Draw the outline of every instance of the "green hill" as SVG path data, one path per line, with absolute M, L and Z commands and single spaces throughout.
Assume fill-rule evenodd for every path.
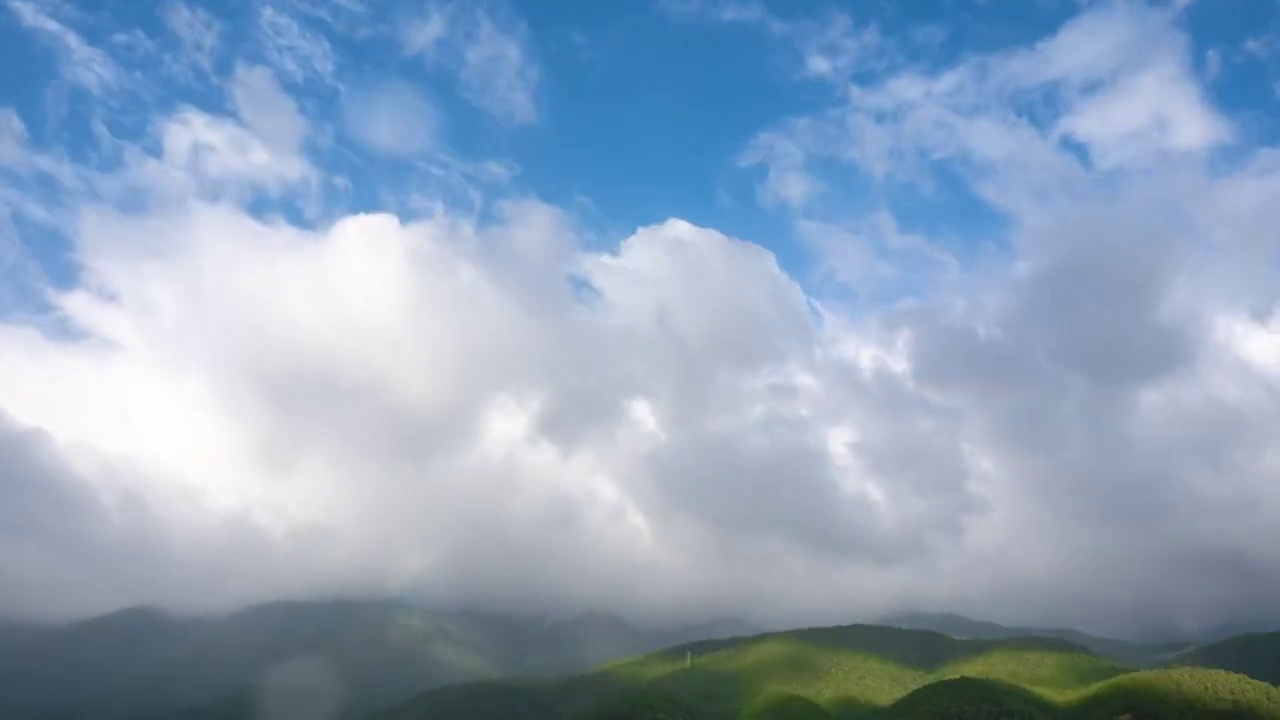
M 1198 668 L 1134 671 L 1061 639 L 963 640 L 932 632 L 859 625 L 772 633 L 755 637 L 693 643 L 611 664 L 595 672 L 554 682 L 503 682 L 433 692 L 374 716 L 379 720 L 500 720 L 516 716 L 524 720 L 828 720 L 923 720 L 927 718 L 1063 720 L 1171 720 L 1195 717 L 1249 720 L 1280 720 L 1280 688 L 1224 671 Z M 494 712 L 467 697 L 487 694 L 515 698 L 521 714 Z
M 930 683 L 906 695 L 878 715 L 885 720 L 930 720 L 936 718 L 947 718 L 951 720 L 985 720 L 999 718 L 1003 720 L 1050 720 L 1059 716 L 1059 708 L 1043 697 L 1020 686 L 995 680 L 962 677 Z
M 1280 688 L 1231 672 L 1202 668 L 1179 668 L 1136 672 L 1124 675 L 1103 683 L 1073 700 L 1064 716 L 1070 720 L 1085 720 L 1123 718 L 1134 720 L 1271 720 L 1280 717 Z
M 588 711 L 615 698 L 642 691 L 654 693 L 711 717 L 733 718 L 744 712 L 758 712 L 775 697 L 802 698 L 840 717 L 860 716 L 887 706 L 916 689 L 938 680 L 964 675 L 990 678 L 1033 688 L 1047 696 L 1064 696 L 1125 672 L 1122 667 L 1074 645 L 1056 639 L 1032 638 L 993 641 L 959 640 L 938 633 L 862 625 L 831 628 L 817 628 L 726 640 L 692 643 L 662 652 L 612 664 L 594 673 L 542 685 L 541 695 L 550 711 L 545 717 L 556 718 Z M 442 714 L 433 692 L 378 716 L 387 720 L 470 718 L 480 720 L 485 716 L 470 712 L 454 715 Z
M 543 720 L 560 717 L 561 711 L 555 706 L 543 687 L 516 682 L 485 681 L 455 685 L 428 692 L 414 701 L 414 711 L 420 718 L 501 718 L 505 720 Z M 377 713 L 373 717 L 389 717 L 388 713 Z
M 713 720 L 713 716 L 708 711 L 675 696 L 651 689 L 641 689 L 622 692 L 602 699 L 571 715 L 571 720 Z
M 887 720 L 1118 720 L 1267 720 L 1280 717 L 1280 689 L 1233 673 L 1201 668 L 1185 668 L 1174 670 L 1149 670 L 1123 674 L 1071 695 L 1056 703 L 1025 688 L 994 680 L 962 678 L 933 683 L 911 693 L 884 710 L 875 717 Z
M 1231 671 L 1262 681 L 1280 685 L 1280 631 L 1267 633 L 1252 633 L 1238 636 L 1207 645 L 1193 648 L 1174 657 L 1170 664 L 1214 668 Z

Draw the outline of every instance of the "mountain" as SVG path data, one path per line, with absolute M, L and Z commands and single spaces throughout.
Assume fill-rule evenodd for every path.
M 0 644 L 17 641 L 45 631 L 49 629 L 47 626 L 43 625 L 24 623 L 15 621 L 0 621 Z
M 1004 639 L 1030 636 L 1059 638 L 1087 648 L 1097 654 L 1129 665 L 1152 666 L 1167 660 L 1190 646 L 1189 642 L 1146 644 L 1095 636 L 1072 629 L 1027 627 L 1011 627 L 948 613 L 907 613 L 890 616 L 877 622 L 883 625 L 908 629 L 930 630 L 963 639 Z
M 881 720 L 977 719 L 1076 720 L 1191 720 L 1280 720 L 1280 688 L 1230 672 L 1199 667 L 1135 671 L 1059 638 L 958 639 L 937 632 L 858 625 L 772 633 L 752 637 L 692 643 L 608 665 L 595 672 L 554 681 L 490 681 L 443 688 L 371 716 L 369 720 L 726 720 L 749 718 L 780 720 L 875 718 Z
M 1002 639 L 1015 636 L 1015 631 L 1011 628 L 992 622 L 976 620 L 961 615 L 946 613 L 902 613 L 877 620 L 876 624 L 907 629 L 926 630 L 937 632 L 960 639 Z M 1029 633 L 1034 636 L 1040 633 Z
M 1125 650 L 1122 642 L 1066 631 L 1011 628 L 952 615 L 898 618 L 900 622 L 932 623 L 950 632 L 861 624 L 758 634 L 735 620 L 670 628 L 641 628 L 604 613 L 549 620 L 463 610 L 421 608 L 384 601 L 272 602 L 220 617 L 182 618 L 151 608 L 135 608 L 60 627 L 0 626 L 0 716 L 8 720 L 257 720 L 261 718 L 367 718 L 374 720 L 733 720 L 1020 718 L 1031 720 L 1201 719 L 1280 720 L 1280 689 L 1275 686 L 1280 633 L 1246 635 L 1181 651 L 1157 669 L 1138 670 L 1086 645 Z
M 0 630 L 0 716 L 7 720 L 77 718 L 106 719 L 160 716 L 186 708 L 192 717 L 246 717 L 263 703 L 310 703 L 326 697 L 342 717 L 353 717 L 399 702 L 434 687 L 477 679 L 522 676 L 548 678 L 587 670 L 608 661 L 695 639 L 717 637 L 732 625 L 723 623 L 670 628 L 638 628 L 609 615 L 587 615 L 555 621 L 462 610 L 421 608 L 390 601 L 343 600 L 320 602 L 279 602 L 250 607 L 223 617 L 179 618 L 153 608 L 134 608 L 59 627 L 6 626 Z
M 1258 680 L 1280 685 L 1280 631 L 1266 633 L 1249 633 L 1206 645 L 1192 648 L 1175 656 L 1170 660 L 1170 664 L 1215 668 L 1245 675 Z

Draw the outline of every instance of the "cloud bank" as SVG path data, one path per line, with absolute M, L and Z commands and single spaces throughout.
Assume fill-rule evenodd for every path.
M 5 311 L 0 331 L 0 615 L 66 618 L 147 602 L 196 612 L 278 597 L 379 593 L 529 610 L 612 609 L 638 617 L 734 613 L 763 623 L 847 622 L 902 608 L 948 609 L 1015 622 L 1066 624 L 1127 635 L 1191 631 L 1229 621 L 1273 620 L 1280 591 L 1280 276 L 1280 152 L 1238 143 L 1236 125 L 1205 96 L 1176 7 L 1100 2 L 1037 43 L 930 67 L 895 65 L 864 81 L 856 43 L 873 36 L 851 23 L 843 45 L 823 25 L 790 25 L 757 6 L 718 6 L 700 22 L 757 22 L 799 68 L 814 69 L 816 47 L 841 50 L 802 81 L 831 84 L 829 107 L 761 129 L 742 162 L 763 167 L 761 192 L 816 257 L 821 281 L 784 269 L 766 247 L 654 211 L 654 221 L 602 250 L 570 210 L 498 184 L 478 185 L 487 213 L 440 202 L 430 211 L 348 212 L 328 204 L 335 174 L 317 147 L 333 138 L 291 98 L 290 82 L 339 72 L 296 14 L 264 19 L 265 63 L 197 61 L 222 70 L 226 111 L 179 106 L 107 164 L 87 164 L 36 143 L 14 111 L 0 113 L 0 201 L 26 230 L 64 239 L 76 279 L 57 284 L 11 262 L 3 278 L 40 288 L 44 312 Z M 842 180 L 851 172 L 889 188 L 925 188 L 945 169 L 1004 229 L 984 254 L 962 251 L 944 234 L 912 229 L 890 204 L 859 216 L 842 210 Z M 451 52 L 464 94 L 508 123 L 534 122 L 536 66 L 509 45 L 476 51 L 501 25 L 471 17 Z M 107 55 L 28 2 L 9 8 L 31 30 L 64 43 L 70 81 L 103 93 L 117 72 Z M 386 121 L 355 130 L 378 152 L 422 151 Z M 211 49 L 210 21 L 169 7 L 167 18 Z M 445 41 L 416 25 L 418 53 Z

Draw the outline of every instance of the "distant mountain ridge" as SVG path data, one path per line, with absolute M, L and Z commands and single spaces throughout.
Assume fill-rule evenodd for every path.
M 1161 702 L 1174 702 L 1181 684 L 1218 694 L 1213 701 L 1274 696 L 1280 673 L 1280 633 L 1244 635 L 1201 646 L 1142 645 L 1065 630 L 1008 627 L 955 615 L 912 613 L 884 619 L 881 624 L 760 632 L 736 620 L 667 627 L 640 627 L 604 612 L 552 619 L 459 609 L 421 608 L 391 600 L 337 600 L 324 602 L 277 602 L 254 606 L 220 617 L 182 618 L 154 608 L 132 608 L 63 626 L 0 625 L 0 717 L 9 720 L 238 720 L 267 717 L 352 719 L 378 712 L 385 718 L 557 720 L 605 701 L 669 709 L 665 693 L 675 691 L 674 707 L 716 710 L 740 706 L 723 693 L 738 693 L 762 717 L 779 708 L 812 711 L 818 706 L 888 718 L 952 697 L 979 704 L 1023 702 L 1028 687 L 1048 698 L 1042 709 L 1055 718 L 1062 692 L 1107 712 L 1154 682 Z M 955 683 L 932 686 L 959 676 L 985 678 L 996 684 Z M 622 690 L 640 692 L 639 699 L 613 696 Z M 1134 673 L 1135 659 L 1154 670 Z M 841 698 L 845 691 L 863 693 L 860 698 Z
M 610 615 L 592 614 L 553 621 L 466 610 L 432 609 L 383 600 L 337 600 L 317 602 L 276 602 L 253 606 L 221 617 L 178 617 L 152 607 L 131 608 L 58 627 L 7 625 L 0 630 L 0 716 L 6 720 L 68 718 L 95 720 L 136 717 L 206 704 L 243 706 L 245 694 L 272 682 L 332 685 L 350 718 L 448 683 L 512 676 L 549 677 L 582 672 L 609 661 L 692 640 L 720 636 L 728 629 L 750 629 L 732 622 L 661 628 L 639 628 Z
M 1072 629 L 1060 628 L 1012 627 L 950 613 L 934 613 L 912 612 L 893 615 L 877 620 L 878 624 L 907 629 L 930 630 L 961 639 L 976 639 L 991 640 L 1033 636 L 1059 638 L 1084 647 L 1097 654 L 1126 664 L 1145 666 L 1161 663 L 1192 647 L 1192 642 L 1157 643 L 1149 644 L 1096 636 Z
M 1176 655 L 1170 660 L 1170 664 L 1191 666 L 1212 667 L 1242 674 L 1280 686 L 1280 631 L 1265 633 L 1247 633 L 1208 644 L 1194 647 Z

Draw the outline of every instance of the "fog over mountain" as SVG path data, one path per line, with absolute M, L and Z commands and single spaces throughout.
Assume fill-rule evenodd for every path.
M 1280 167 L 1275 3 L 1248 4 L 1249 23 L 1229 24 L 1210 2 L 1111 0 L 1025 4 L 940 1 L 947 13 L 707 0 L 618 3 L 567 14 L 557 3 L 360 2 L 116 3 L 110 12 L 59 0 L 0 4 L 0 58 L 23 71 L 0 80 L 0 618 L 60 622 L 143 604 L 202 614 L 269 600 L 374 596 L 526 614 L 608 612 L 642 623 L 738 618 L 764 628 L 852 622 L 904 611 L 949 611 L 1018 626 L 1069 627 L 1115 637 L 1172 639 L 1227 625 L 1280 628 Z

